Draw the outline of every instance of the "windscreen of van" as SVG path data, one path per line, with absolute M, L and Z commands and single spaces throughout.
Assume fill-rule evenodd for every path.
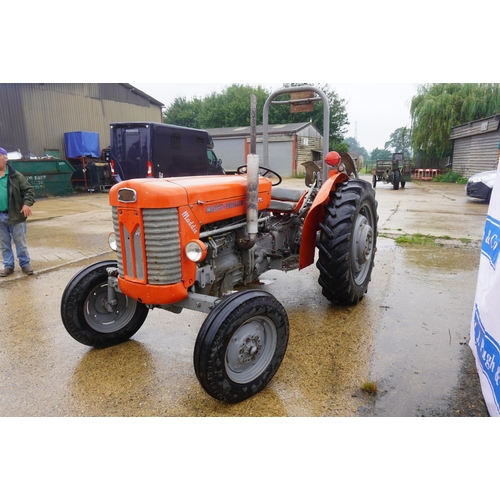
M 144 126 L 123 127 L 115 126 L 111 132 L 112 136 L 111 141 L 111 157 L 114 161 L 115 176 L 122 180 L 134 178 L 142 178 L 147 176 L 148 151 L 150 146 L 150 132 L 148 127 Z
M 207 134 L 197 130 L 183 129 L 177 129 L 173 127 L 165 127 L 157 126 L 154 129 L 153 149 L 152 147 L 155 177 L 171 177 L 201 175 L 207 175 L 209 166 L 207 156 Z

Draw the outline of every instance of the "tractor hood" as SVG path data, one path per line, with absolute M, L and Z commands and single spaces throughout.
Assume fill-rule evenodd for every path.
M 199 220 L 207 223 L 246 213 L 247 180 L 245 175 L 201 176 L 156 179 L 134 179 L 122 182 L 112 187 L 110 191 L 110 205 L 123 208 L 153 209 L 176 208 L 188 206 L 200 215 L 205 214 Z M 271 196 L 272 182 L 267 178 L 259 177 L 258 201 L 259 211 L 269 207 Z

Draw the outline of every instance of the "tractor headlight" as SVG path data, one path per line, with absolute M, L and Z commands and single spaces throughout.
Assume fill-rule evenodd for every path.
M 108 243 L 111 249 L 116 252 L 118 247 L 115 233 L 113 232 L 109 234 L 108 239 Z
M 207 252 L 207 247 L 202 241 L 198 240 L 192 240 L 187 244 L 185 249 L 185 253 L 188 259 L 194 262 L 198 262 L 202 261 L 206 258 Z

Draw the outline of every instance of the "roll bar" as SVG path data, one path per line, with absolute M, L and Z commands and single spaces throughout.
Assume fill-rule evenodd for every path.
M 297 87 L 290 87 L 281 89 L 274 92 L 267 98 L 263 111 L 263 150 L 264 156 L 263 161 L 263 165 L 269 168 L 269 135 L 268 131 L 269 121 L 269 111 L 271 103 L 277 105 L 308 103 L 321 100 L 323 102 L 324 114 L 323 137 L 323 161 L 329 151 L 329 136 L 330 112 L 328 99 L 325 93 L 321 90 L 312 86 L 299 86 Z M 273 101 L 276 97 L 280 95 L 306 91 L 315 93 L 318 97 L 299 99 L 284 101 Z M 324 167 L 321 171 L 321 183 L 324 183 L 328 177 L 328 169 Z

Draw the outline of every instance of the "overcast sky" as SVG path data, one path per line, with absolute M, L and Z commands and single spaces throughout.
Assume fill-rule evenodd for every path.
M 354 137 L 356 132 L 358 143 L 369 152 L 376 148 L 383 148 L 392 133 L 398 128 L 410 125 L 410 116 L 409 111 L 412 97 L 417 93 L 417 84 L 409 83 L 344 83 L 338 84 L 330 83 L 330 87 L 335 90 L 340 98 L 345 99 L 350 123 L 346 137 Z M 163 103 L 168 107 L 176 97 L 184 97 L 190 99 L 196 96 L 202 98 L 214 91 L 220 92 L 232 83 L 130 83 L 137 88 Z M 282 87 L 282 83 L 259 83 L 268 90 L 277 90 Z M 255 86 L 259 84 L 250 83 Z

